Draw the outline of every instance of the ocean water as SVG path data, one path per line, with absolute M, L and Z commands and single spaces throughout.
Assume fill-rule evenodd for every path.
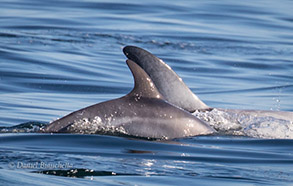
M 275 120 L 258 125 L 258 120 L 248 127 L 260 127 L 252 132 L 239 135 L 225 133 L 213 136 L 201 136 L 165 141 L 150 141 L 134 138 L 100 135 L 56 134 L 40 134 L 32 132 L 39 127 L 78 109 L 100 102 L 120 97 L 128 93 L 133 87 L 132 76 L 125 62 L 126 58 L 121 51 L 125 45 L 134 45 L 147 49 L 168 63 L 195 94 L 209 106 L 217 108 L 240 109 L 254 109 L 280 111 L 293 111 L 293 2 L 289 0 L 275 1 L 249 1 L 242 2 L 226 0 L 220 1 L 157 1 L 149 0 L 140 2 L 84 0 L 80 1 L 69 0 L 63 1 L 3 0 L 0 9 L 0 185 L 78 185 L 91 184 L 114 185 L 258 185 L 293 185 L 293 124 L 289 122 L 279 122 Z M 226 122 L 222 127 L 233 128 L 233 123 Z

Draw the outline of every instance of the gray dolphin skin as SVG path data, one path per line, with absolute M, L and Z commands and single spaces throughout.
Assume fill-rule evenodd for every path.
M 139 65 L 151 78 L 155 85 L 168 102 L 173 104 L 190 112 L 194 112 L 196 110 L 206 110 L 211 109 L 207 105 L 200 100 L 186 85 L 178 75 L 163 61 L 147 51 L 135 46 L 125 46 L 123 51 L 127 58 L 133 61 Z
M 210 134 L 216 131 L 203 121 L 200 120 L 186 111 L 165 101 L 164 96 L 159 92 L 151 79 L 141 67 L 131 60 L 126 60 L 127 63 L 134 77 L 135 86 L 131 92 L 125 96 L 120 98 L 100 103 L 81 109 L 51 123 L 40 132 L 55 133 L 99 133 L 122 134 L 146 138 L 154 138 L 165 139 L 180 138 L 189 136 L 204 135 Z
M 156 56 L 145 50 L 135 46 L 125 46 L 123 51 L 127 58 L 130 59 L 139 65 L 149 75 L 161 94 L 165 97 L 167 101 L 185 110 L 190 112 L 199 111 L 205 111 L 205 112 L 213 110 L 214 108 L 209 107 L 205 104 L 195 95 L 192 92 L 184 83 L 180 77 L 164 62 Z M 216 108 L 218 110 L 232 114 L 243 115 L 247 115 L 255 117 L 273 117 L 279 119 L 288 121 L 293 122 L 293 112 L 279 111 L 252 110 L 226 109 Z

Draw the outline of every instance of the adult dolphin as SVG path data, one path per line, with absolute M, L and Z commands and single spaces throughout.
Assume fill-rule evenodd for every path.
M 204 135 L 213 133 L 215 131 L 209 125 L 184 110 L 165 101 L 163 96 L 159 92 L 150 78 L 143 69 L 131 60 L 126 60 L 127 63 L 134 77 L 135 86 L 129 94 L 120 98 L 100 103 L 81 109 L 53 122 L 43 129 L 42 132 L 57 133 L 99 133 L 122 134 L 146 138 L 161 138 L 166 139 L 179 138 L 189 136 Z
M 155 84 L 159 91 L 165 98 L 168 102 L 173 104 L 185 110 L 190 112 L 199 111 L 212 111 L 214 108 L 208 106 L 199 99 L 185 84 L 182 80 L 165 62 L 149 52 L 141 48 L 134 46 L 125 46 L 123 51 L 127 58 L 133 61 L 139 65 L 150 77 Z M 261 117 L 273 117 L 279 119 L 288 121 L 293 122 L 293 112 L 277 111 L 251 110 L 225 109 L 218 108 L 216 109 L 230 114 L 236 114 L 239 116 L 248 115 L 246 116 Z

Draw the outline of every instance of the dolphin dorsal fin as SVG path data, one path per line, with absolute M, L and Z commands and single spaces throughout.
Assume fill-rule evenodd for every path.
M 134 79 L 134 86 L 133 90 L 126 96 L 148 97 L 146 98 L 162 98 L 164 97 L 160 94 L 155 85 L 151 79 L 147 74 L 141 67 L 131 60 L 127 59 L 126 62 L 130 69 L 133 75 Z
M 154 83 L 156 87 L 164 98 L 168 102 L 190 112 L 194 112 L 196 110 L 204 110 L 211 109 L 207 105 L 200 100 L 186 85 L 182 80 L 167 64 L 157 57 L 149 52 L 141 48 L 133 46 L 125 46 L 123 51 L 127 58 L 133 61 L 137 64 L 149 75 L 151 79 Z

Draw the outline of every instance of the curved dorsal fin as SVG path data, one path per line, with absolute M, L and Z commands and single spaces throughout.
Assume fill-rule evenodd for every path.
M 123 51 L 127 58 L 132 60 L 140 66 L 150 77 L 159 91 L 169 103 L 171 103 L 190 112 L 194 112 L 196 110 L 207 109 L 211 108 L 204 103 L 194 94 L 192 92 L 186 85 L 178 75 L 165 63 L 160 59 L 149 52 L 145 50 L 138 47 L 132 46 L 125 46 Z
M 127 59 L 126 62 L 130 69 L 133 75 L 134 79 L 134 86 L 133 90 L 126 96 L 148 97 L 146 98 L 162 98 L 164 97 L 160 94 L 155 85 L 149 76 L 141 67 L 131 60 Z

